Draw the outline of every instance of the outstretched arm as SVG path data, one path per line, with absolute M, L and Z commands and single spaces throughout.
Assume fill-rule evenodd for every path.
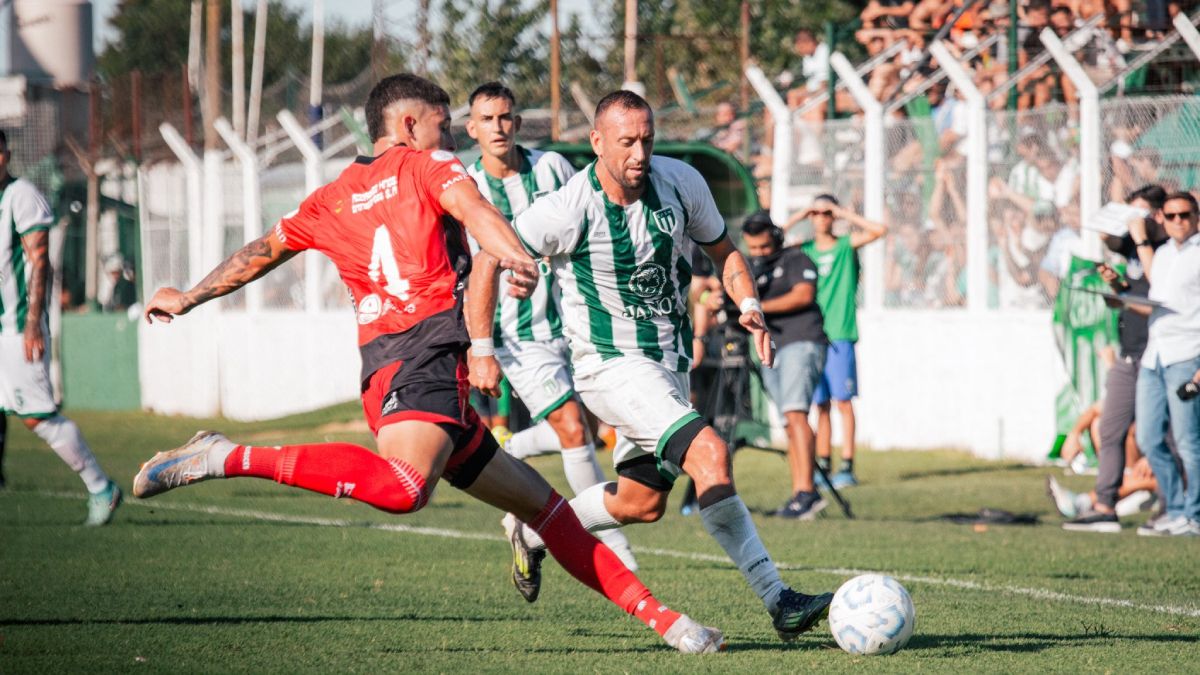
M 440 203 L 449 214 L 463 224 L 482 249 L 495 258 L 500 268 L 510 270 L 513 276 L 510 283 L 529 292 L 536 286 L 538 279 L 536 263 L 523 247 L 511 225 L 496 208 L 483 197 L 473 181 L 463 180 L 441 193 Z
M 739 319 L 740 324 L 751 333 L 760 359 L 765 366 L 771 367 L 773 360 L 773 346 L 765 325 L 761 304 L 758 298 L 756 289 L 746 261 L 727 235 L 716 242 L 703 247 L 707 255 L 713 263 L 722 281 L 725 292 L 738 306 L 741 312 Z
M 26 361 L 31 363 L 41 359 L 45 351 L 45 337 L 42 331 L 50 271 L 49 250 L 49 232 L 44 229 L 38 229 L 21 236 L 21 245 L 30 264 L 30 282 L 28 294 L 28 307 L 24 335 L 24 349 Z
M 875 241 L 887 233 L 888 229 L 885 224 L 867 219 L 851 210 L 839 206 L 834 208 L 834 215 L 848 221 L 857 228 L 850 236 L 851 246 L 856 249 Z
M 500 367 L 494 355 L 493 340 L 493 320 L 497 299 L 499 264 L 494 256 L 482 250 L 475 255 L 467 289 L 466 318 L 467 328 L 472 341 L 469 359 L 469 377 L 471 384 L 487 396 L 499 397 Z
M 284 262 L 295 256 L 297 252 L 286 247 L 272 228 L 266 235 L 249 243 L 221 263 L 193 288 L 185 292 L 169 287 L 159 288 L 146 306 L 144 315 L 148 323 L 153 323 L 153 318 L 169 323 L 174 316 L 185 314 L 195 307 L 209 300 L 226 295 L 261 277 Z

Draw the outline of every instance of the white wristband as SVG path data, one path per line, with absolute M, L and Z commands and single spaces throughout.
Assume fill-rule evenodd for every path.
M 477 338 L 471 340 L 471 346 L 472 356 L 477 358 L 481 357 L 494 356 L 495 352 L 493 340 L 490 336 L 485 338 Z
M 761 314 L 763 311 L 760 301 L 756 298 L 751 296 L 743 299 L 739 305 L 739 311 L 742 313 L 747 313 L 753 311 Z

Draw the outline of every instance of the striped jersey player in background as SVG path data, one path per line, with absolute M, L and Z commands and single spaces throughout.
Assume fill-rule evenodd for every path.
M 634 92 L 620 91 L 605 96 L 597 106 L 590 141 L 598 159 L 556 192 L 534 203 L 513 224 L 532 256 L 549 258 L 563 292 L 563 314 L 572 352 L 576 387 L 585 405 L 602 420 L 614 426 L 622 437 L 613 454 L 619 480 L 590 487 L 570 502 L 587 529 L 597 531 L 636 522 L 652 522 L 661 518 L 676 477 L 684 472 L 695 481 L 703 526 L 727 553 L 764 604 L 781 639 L 791 641 L 825 617 L 833 594 L 805 595 L 785 586 L 733 484 L 730 452 L 724 442 L 690 405 L 688 374 L 692 356 L 692 329 L 687 302 L 692 255 L 698 244 L 711 259 L 728 295 L 741 308 L 739 323 L 749 334 L 763 363 L 770 368 L 773 350 L 748 264 L 731 241 L 706 182 L 693 167 L 674 159 L 653 155 L 654 123 L 650 105 Z M 536 533 L 526 530 L 512 543 L 527 542 L 536 549 Z
M 517 298 L 508 293 L 503 276 L 496 284 L 495 259 L 486 254 L 477 255 L 468 288 L 468 326 L 472 339 L 470 366 L 474 385 L 494 396 L 501 371 L 529 410 L 534 426 L 514 435 L 504 444 L 506 452 L 520 459 L 551 451 L 561 451 L 566 479 L 576 494 L 605 480 L 572 378 L 569 346 L 563 334 L 559 289 L 548 263 L 540 260 L 541 281 L 529 298 Z M 480 86 L 469 96 L 470 112 L 467 130 L 483 154 L 468 170 L 484 196 L 510 221 L 531 206 L 537 199 L 560 188 L 576 171 L 559 153 L 528 150 L 515 142 L 521 123 L 511 89 L 493 81 Z M 615 529 L 597 534 L 634 571 L 637 566 L 624 534 Z M 523 594 L 531 590 L 535 601 L 538 585 L 523 586 L 524 574 L 513 576 Z M 519 531 L 511 513 L 503 521 L 510 537 Z
M 45 199 L 30 181 L 9 174 L 10 153 L 6 134 L 0 130 L 0 415 L 13 415 L 38 436 L 82 479 L 89 494 L 86 525 L 98 526 L 109 522 L 122 497 L 119 487 L 102 470 L 75 423 L 58 413 L 50 378 L 50 337 L 47 311 L 50 279 L 49 230 L 54 218 Z

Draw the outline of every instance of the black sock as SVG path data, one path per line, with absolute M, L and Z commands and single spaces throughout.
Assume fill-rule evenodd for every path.
M 831 459 L 828 457 L 817 457 L 817 465 L 826 472 L 830 471 L 831 465 Z
M 853 458 L 842 458 L 842 467 L 841 471 L 847 473 L 853 473 Z

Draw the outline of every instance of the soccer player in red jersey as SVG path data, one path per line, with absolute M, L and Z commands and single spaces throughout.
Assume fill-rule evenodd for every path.
M 332 259 L 353 296 L 359 327 L 364 412 L 376 439 L 378 453 L 344 442 L 269 447 L 238 445 L 216 432 L 201 432 L 181 448 L 156 454 L 134 477 L 134 496 L 147 497 L 204 480 L 244 476 L 269 479 L 336 497 L 349 497 L 390 513 L 412 513 L 423 507 L 440 477 L 480 500 L 514 514 L 538 532 L 553 555 L 569 573 L 657 631 L 672 646 L 685 653 L 715 652 L 723 647 L 723 635 L 663 606 L 610 550 L 586 532 L 567 503 L 533 469 L 501 452 L 468 403 L 467 337 L 462 312 L 462 295 L 471 263 L 464 229 L 510 273 L 517 293 L 528 293 L 538 281 L 536 268 L 507 221 L 482 195 L 452 151 L 448 94 L 435 84 L 411 74 L 386 77 L 371 92 L 365 109 L 375 157 L 359 157 L 336 180 L 310 194 L 295 213 L 227 259 L 190 290 L 160 288 L 146 305 L 145 318 L 167 322 L 204 302 L 231 293 L 304 250 L 317 250 Z

